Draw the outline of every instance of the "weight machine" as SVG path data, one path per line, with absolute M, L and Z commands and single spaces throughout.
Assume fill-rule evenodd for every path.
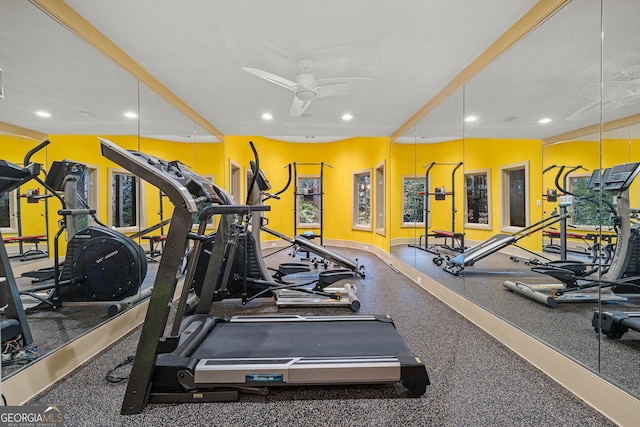
M 324 162 L 316 163 L 300 163 L 294 162 L 289 165 L 293 170 L 294 194 L 294 205 L 293 209 L 294 215 L 294 236 L 298 236 L 298 216 L 302 202 L 307 201 L 314 201 L 316 197 L 319 198 L 319 210 L 318 214 L 319 220 L 319 233 L 309 232 L 302 233 L 303 237 L 309 240 L 319 238 L 320 246 L 324 246 L 324 170 L 325 166 L 332 168 L 330 164 Z M 320 170 L 319 188 L 306 189 L 300 188 L 298 181 L 298 166 L 319 166 Z M 309 258 L 309 251 L 304 250 Z
M 50 195 L 45 190 L 45 194 L 40 194 L 38 189 L 30 189 L 23 195 L 18 187 L 16 197 L 16 219 L 18 236 L 4 238 L 4 243 L 18 243 L 19 250 L 17 255 L 12 255 L 11 258 L 20 258 L 21 261 L 25 261 L 39 258 L 48 257 L 48 240 L 49 231 L 48 216 L 48 199 Z M 39 203 L 42 199 L 44 203 L 45 234 L 37 234 L 23 235 L 22 214 L 22 199 L 26 199 L 28 204 L 35 203 Z M 31 244 L 35 246 L 32 249 L 24 250 L 24 244 Z M 38 247 L 43 243 L 47 246 L 46 252 Z M 40 170 L 44 173 L 44 168 Z
M 356 276 L 363 278 L 365 277 L 364 266 L 358 264 L 357 258 L 355 262 L 339 254 L 313 242 L 309 236 L 304 235 L 296 235 L 292 238 L 268 227 L 268 219 L 265 217 L 261 217 L 260 229 L 265 232 L 288 242 L 290 246 L 280 249 L 264 257 L 266 257 L 287 249 L 293 247 L 294 251 L 293 255 L 298 251 L 303 251 L 307 253 L 306 259 L 310 261 L 310 252 L 322 258 L 322 263 L 315 262 L 316 269 L 319 264 L 323 264 L 325 268 L 328 268 L 328 261 L 332 262 L 336 265 L 349 270 Z M 291 163 L 286 166 L 288 169 L 288 177 L 287 182 L 283 188 L 272 194 L 267 192 L 271 187 L 264 177 L 258 181 L 255 187 L 256 193 L 248 195 L 247 204 L 255 205 L 262 204 L 270 199 L 280 199 L 279 195 L 285 192 L 289 187 L 292 181 L 293 172 L 295 169 L 294 163 Z M 309 267 L 305 264 L 295 263 L 288 263 L 288 265 L 281 265 L 278 270 L 280 277 L 289 274 L 305 272 L 309 271 Z M 257 166 L 252 162 L 252 169 Z
M 463 162 L 455 163 L 443 163 L 433 162 L 423 166 L 426 170 L 424 179 L 425 183 L 424 187 L 426 191 L 417 193 L 424 196 L 424 222 L 425 226 L 424 233 L 419 238 L 419 245 L 409 245 L 409 246 L 437 255 L 441 255 L 435 247 L 441 247 L 447 250 L 457 252 L 463 252 L 465 248 L 464 241 L 464 233 L 460 233 L 456 232 L 455 219 L 456 210 L 455 199 L 455 176 L 457 171 L 463 164 Z M 433 230 L 429 231 L 430 201 L 430 196 L 434 196 L 435 201 L 442 201 L 451 196 L 451 230 Z M 432 168 L 436 166 L 454 166 L 451 175 L 451 191 L 447 192 L 445 187 L 436 187 L 434 192 L 429 192 L 429 176 Z M 429 237 L 444 239 L 444 243 L 429 246 Z M 446 244 L 449 240 L 451 244 Z

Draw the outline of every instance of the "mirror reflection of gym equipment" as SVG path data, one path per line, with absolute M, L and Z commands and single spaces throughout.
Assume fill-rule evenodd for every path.
M 59 229 L 54 237 L 54 267 L 26 273 L 23 275 L 33 278 L 37 285 L 20 291 L 23 295 L 34 298 L 45 307 L 58 308 L 65 302 L 116 302 L 128 298 L 140 299 L 139 289 L 146 275 L 147 264 L 144 252 L 139 245 L 130 238 L 102 224 L 95 215 L 95 210 L 89 208 L 79 195 L 77 184 L 86 167 L 82 163 L 65 161 L 54 161 L 44 181 L 39 177 L 40 171 L 29 178 L 36 181 L 48 190 L 49 194 L 57 199 L 62 207 L 57 211 L 61 217 Z M 60 237 L 66 232 L 67 248 L 63 263 L 60 251 Z M 50 141 L 45 141 L 27 154 L 25 160 L 48 145 Z M 97 225 L 88 225 L 81 227 L 81 218 L 89 215 Z
M 631 227 L 632 210 L 629 203 L 629 188 L 640 172 L 640 163 L 627 163 L 615 166 L 604 171 L 593 171 L 590 184 L 594 191 L 601 192 L 603 200 L 608 195 L 613 195 L 616 200 L 615 222 L 617 230 L 616 248 L 609 265 L 601 262 L 591 263 L 564 259 L 531 268 L 533 271 L 550 276 L 561 282 L 556 284 L 528 284 L 518 281 L 505 281 L 504 286 L 508 289 L 554 308 L 561 302 L 581 302 L 608 303 L 626 301 L 631 298 L 640 298 L 640 270 L 637 257 L 640 252 L 640 228 L 637 224 Z
M 442 256 L 438 249 L 440 248 L 450 252 L 463 252 L 465 248 L 464 239 L 464 233 L 456 232 L 456 216 L 457 210 L 456 206 L 455 191 L 456 172 L 463 166 L 463 162 L 455 163 L 443 163 L 433 162 L 423 166 L 426 169 L 424 177 L 424 191 L 417 194 L 423 196 L 424 216 L 424 233 L 420 235 L 418 245 L 408 245 L 414 247 L 438 256 L 434 259 L 434 263 L 440 265 L 444 259 L 448 259 L 448 256 Z M 434 201 L 444 201 L 447 197 L 451 197 L 451 230 L 429 230 L 431 211 L 431 200 L 430 196 L 434 196 Z M 446 186 L 439 186 L 435 187 L 433 192 L 428 191 L 430 180 L 430 173 L 434 166 L 454 166 L 451 175 L 451 191 L 446 191 Z M 429 245 L 429 237 L 437 239 L 443 239 L 443 242 Z

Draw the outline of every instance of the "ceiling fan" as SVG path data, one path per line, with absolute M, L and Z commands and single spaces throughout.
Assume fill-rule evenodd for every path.
M 622 78 L 627 79 L 603 81 L 601 89 L 599 82 L 589 84 L 580 91 L 579 95 L 592 101 L 569 116 L 567 120 L 572 121 L 585 119 L 597 115 L 602 111 L 602 113 L 607 113 L 621 107 L 636 104 L 640 104 L 640 64 L 623 68 L 620 72 Z M 602 107 L 600 106 L 601 94 L 602 89 Z
M 310 73 L 313 65 L 312 60 L 304 59 L 297 63 L 302 72 L 295 78 L 295 82 L 263 70 L 254 68 L 242 67 L 243 70 L 265 80 L 288 89 L 294 93 L 294 97 L 290 109 L 290 115 L 294 117 L 301 116 L 313 100 L 324 97 L 342 95 L 350 93 L 352 88 L 351 83 L 358 80 L 363 81 L 373 81 L 374 79 L 367 77 L 351 77 L 329 78 L 317 79 Z

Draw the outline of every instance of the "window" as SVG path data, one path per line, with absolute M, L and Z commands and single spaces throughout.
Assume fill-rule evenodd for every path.
M 87 167 L 77 180 L 77 195 L 81 201 L 79 207 L 83 208 L 86 206 L 91 209 L 98 211 L 96 190 L 97 168 Z M 83 215 L 78 217 L 79 226 L 78 230 L 82 230 L 87 228 L 89 224 L 89 215 Z
M 386 222 L 385 211 L 385 165 L 384 162 L 375 168 L 375 221 L 376 233 L 384 236 L 386 231 L 385 220 Z
M 230 161 L 230 165 L 229 188 L 229 193 L 233 198 L 236 203 L 244 204 L 245 200 L 242 200 L 241 183 L 241 166 L 231 160 Z
M 402 203 L 402 226 L 424 226 L 424 203 L 425 181 L 424 177 L 403 177 L 403 185 L 402 192 L 403 196 Z
M 11 192 L 0 195 L 0 230 L 3 232 L 15 232 L 17 231 L 15 223 L 16 213 L 15 209 L 16 209 L 15 201 L 16 195 L 16 191 L 11 191 Z
M 502 182 L 501 188 L 503 201 L 502 206 L 502 228 L 508 230 L 516 230 L 526 226 L 528 222 L 528 202 L 529 198 L 528 179 L 528 164 L 519 164 L 501 168 L 501 176 Z
M 614 225 L 614 220 L 610 210 L 614 207 L 606 205 L 607 200 L 603 199 L 603 206 L 601 210 L 598 205 L 600 198 L 586 198 L 595 194 L 588 186 L 591 176 L 580 175 L 569 177 L 568 184 L 568 190 L 576 196 L 573 200 L 571 207 L 571 214 L 567 222 L 573 226 L 584 228 L 595 228 L 601 225 L 611 227 Z
M 353 173 L 353 213 L 352 224 L 353 228 L 360 229 L 371 230 L 372 223 L 371 216 L 372 209 L 371 202 L 371 174 L 370 170 Z
M 139 221 L 138 200 L 140 200 L 139 193 L 139 179 L 135 176 L 125 172 L 116 171 L 111 173 L 111 222 L 111 226 L 118 228 L 132 228 L 140 226 Z
M 317 228 L 321 226 L 322 190 L 321 178 L 318 176 L 298 176 L 297 180 L 296 201 L 297 216 L 296 221 L 298 227 L 305 228 Z
M 465 227 L 476 228 L 485 228 L 489 229 L 491 224 L 489 207 L 490 205 L 490 194 L 489 190 L 490 186 L 488 171 L 474 171 L 465 173 Z

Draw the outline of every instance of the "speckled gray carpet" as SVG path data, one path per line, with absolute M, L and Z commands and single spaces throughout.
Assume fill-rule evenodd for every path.
M 126 385 L 109 383 L 104 379 L 106 372 L 135 352 L 139 331 L 133 333 L 30 402 L 37 405 L 54 404 L 64 409 L 66 426 L 162 426 L 173 425 L 196 426 L 470 426 L 606 426 L 612 423 L 482 331 L 403 276 L 395 272 L 373 255 L 340 248 L 341 253 L 358 260 L 367 267 L 367 278 L 355 281 L 362 304 L 360 314 L 390 314 L 408 347 L 425 362 L 432 383 L 422 398 L 410 398 L 401 386 L 314 387 L 274 388 L 268 396 L 242 395 L 240 402 L 169 405 L 148 405 L 142 414 L 124 417 L 119 414 Z M 303 309 L 276 309 L 271 301 L 262 301 L 243 306 L 237 301 L 228 300 L 216 305 L 213 310 L 218 314 L 248 314 L 278 312 L 308 314 L 312 313 L 353 314 L 348 308 Z M 277 257 L 269 257 L 269 263 L 277 262 Z

